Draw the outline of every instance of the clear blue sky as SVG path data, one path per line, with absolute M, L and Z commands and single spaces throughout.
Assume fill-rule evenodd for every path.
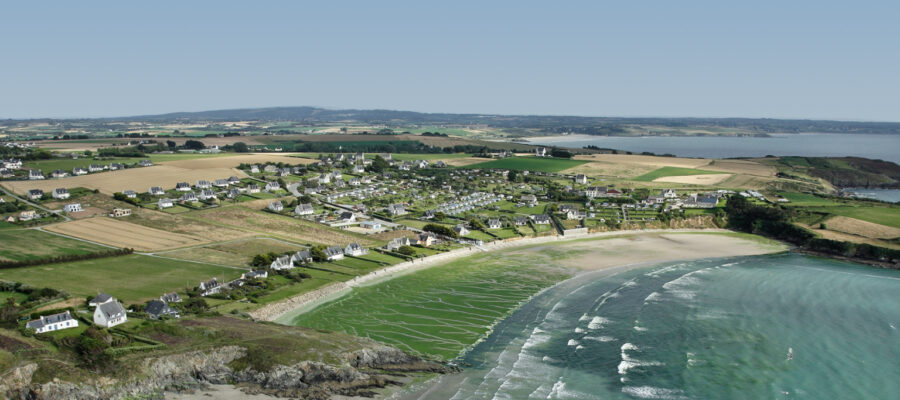
M 295 2 L 158 1 L 136 2 L 4 2 L 0 7 L 0 118 L 115 116 L 229 108 L 306 105 L 339 108 L 383 108 L 415 111 L 610 116 L 784 117 L 900 121 L 900 2 L 894 1 L 597 1 L 545 2 L 455 1 L 433 2 Z

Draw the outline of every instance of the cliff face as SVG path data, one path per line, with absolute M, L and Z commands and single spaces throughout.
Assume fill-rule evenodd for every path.
M 293 365 L 278 365 L 267 371 L 258 371 L 248 368 L 241 371 L 233 371 L 228 364 L 246 355 L 246 349 L 238 346 L 227 346 L 207 351 L 197 351 L 146 359 L 141 369 L 135 373 L 136 378 L 127 382 L 77 383 L 57 381 L 34 385 L 30 379 L 36 368 L 33 363 L 17 368 L 0 381 L 0 391 L 5 398 L 34 400 L 47 399 L 121 399 L 134 397 L 149 398 L 162 398 L 165 391 L 187 391 L 202 387 L 207 384 L 235 383 L 248 393 L 264 393 L 277 396 L 316 399 L 327 399 L 336 394 L 349 395 L 368 395 L 372 389 L 395 383 L 384 371 L 407 372 L 446 372 L 446 368 L 439 364 L 422 360 L 387 346 L 377 345 L 342 355 L 346 362 L 341 367 L 317 362 L 304 361 Z

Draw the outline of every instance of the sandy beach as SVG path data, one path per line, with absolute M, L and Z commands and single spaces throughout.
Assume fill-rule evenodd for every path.
M 783 246 L 767 245 L 759 241 L 723 234 L 731 231 L 716 229 L 686 229 L 682 230 L 636 230 L 595 233 L 572 237 L 554 236 L 496 241 L 484 245 L 464 248 L 387 267 L 347 281 L 333 284 L 265 306 L 250 313 L 255 319 L 288 323 L 294 317 L 350 292 L 355 287 L 375 284 L 430 267 L 441 265 L 456 259 L 486 251 L 495 251 L 551 244 L 555 247 L 566 241 L 565 248 L 575 252 L 585 252 L 587 259 L 570 258 L 571 267 L 595 269 L 623 265 L 705 258 L 762 254 L 785 250 Z M 607 239 L 616 237 L 624 237 L 616 240 L 603 240 L 602 244 L 591 239 Z

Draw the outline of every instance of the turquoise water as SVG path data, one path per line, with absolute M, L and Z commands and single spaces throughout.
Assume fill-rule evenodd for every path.
M 777 134 L 770 137 L 729 137 L 725 136 L 695 137 L 676 137 L 656 136 L 634 137 L 608 137 L 604 136 L 590 137 L 579 136 L 573 137 L 558 137 L 537 139 L 528 141 L 535 144 L 579 148 L 590 145 L 634 152 L 652 152 L 658 154 L 673 154 L 680 157 L 724 158 L 743 157 L 763 157 L 767 155 L 786 156 L 854 156 L 891 161 L 900 164 L 900 135 L 844 134 Z
M 407 399 L 897 399 L 900 392 L 900 271 L 886 270 L 794 254 L 783 254 L 674 263 L 627 271 L 602 272 L 570 279 L 538 296 L 494 328 L 494 333 L 459 360 L 464 371 L 443 377 L 436 383 L 396 396 Z M 788 349 L 793 348 L 793 360 L 788 360 Z

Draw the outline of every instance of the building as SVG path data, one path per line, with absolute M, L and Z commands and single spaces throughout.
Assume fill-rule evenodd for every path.
M 39 170 L 29 170 L 29 175 L 28 179 L 31 180 L 41 180 L 45 179 L 41 171 Z
M 99 293 L 96 297 L 88 301 L 88 305 L 91 307 L 96 307 L 103 304 L 114 301 L 114 297 L 104 293 Z
M 267 182 L 266 187 L 265 185 L 265 190 L 270 192 L 272 191 L 276 191 L 281 189 L 279 183 L 277 182 Z
M 332 260 L 340 260 L 344 258 L 344 252 L 342 247 L 338 246 L 331 246 L 324 249 L 324 252 L 326 256 L 327 260 L 331 261 Z
M 527 194 L 529 195 L 522 195 L 519 200 L 523 203 L 525 203 L 530 206 L 534 206 L 538 204 L 538 201 L 536 196 L 532 194 Z
M 300 204 L 295 207 L 294 213 L 297 215 L 310 215 L 314 214 L 314 209 L 312 205 L 307 203 L 305 204 Z
M 213 200 L 217 198 L 216 193 L 213 191 L 209 189 L 203 189 L 197 197 L 198 199 L 202 201 Z
M 575 183 L 578 184 L 587 184 L 588 180 L 585 174 L 577 174 L 575 178 Z
M 292 257 L 288 255 L 278 257 L 271 263 L 270 268 L 277 271 L 281 270 L 285 270 L 294 268 Z
M 89 172 L 85 169 L 80 167 L 77 167 L 73 168 L 73 175 L 76 176 L 86 175 Z
M 393 238 L 387 245 L 385 245 L 385 249 L 392 251 L 395 251 L 404 246 L 412 246 L 412 241 L 407 237 L 402 237 L 398 238 Z
M 251 184 L 247 186 L 247 191 L 250 195 L 251 194 L 259 193 L 261 190 L 258 184 Z
M 33 210 L 28 210 L 20 212 L 19 217 L 18 217 L 20 221 L 28 221 L 39 218 L 39 215 Z
M 113 300 L 99 305 L 95 309 L 93 319 L 94 324 L 108 328 L 121 324 L 127 321 L 127 317 L 126 312 L 121 303 L 120 303 L 114 299 Z
M 364 221 L 360 222 L 360 227 L 365 229 L 378 230 L 382 228 L 382 226 L 380 222 L 373 220 L 367 220 L 369 221 Z
M 198 180 L 196 186 L 199 189 L 208 189 L 212 187 L 212 184 L 207 180 Z
M 673 189 L 665 189 L 661 191 L 661 194 L 664 198 L 669 199 L 677 198 L 678 196 L 675 190 Z
M 149 187 L 148 193 L 153 196 L 161 196 L 165 195 L 165 191 L 160 187 L 159 186 Z
M 110 214 L 109 215 L 110 217 L 114 217 L 115 218 L 129 216 L 133 213 L 131 209 L 118 208 L 114 208 Z
M 302 250 L 304 251 L 299 251 L 295 253 L 295 254 L 291 256 L 291 261 L 296 264 L 305 264 L 312 263 L 313 259 L 309 250 Z
M 533 222 L 536 224 L 550 224 L 550 219 L 549 215 L 545 214 L 539 214 L 541 215 L 536 215 L 532 216 Z
M 268 272 L 265 270 L 255 270 L 248 272 L 244 273 L 241 275 L 241 279 L 266 279 L 268 276 Z
M 187 192 L 192 190 L 191 185 L 187 182 L 180 182 L 176 184 L 175 189 L 176 191 L 180 191 Z
M 522 226 L 527 225 L 527 218 L 525 217 L 515 217 L 514 220 L 514 224 L 517 226 Z
M 126 190 L 122 193 L 128 198 L 135 198 L 137 197 L 137 193 L 133 190 Z
M 417 244 L 424 247 L 429 247 L 437 242 L 437 239 L 435 235 L 431 233 L 422 233 L 417 236 Z
M 406 215 L 407 213 L 404 206 L 400 204 L 392 204 L 387 207 L 387 211 L 390 215 L 395 216 L 399 216 Z
M 464 236 L 470 233 L 470 231 L 465 225 L 461 224 L 454 226 L 453 231 L 455 232 L 460 236 Z
M 214 276 L 212 279 L 204 282 L 202 282 L 198 285 L 198 289 L 201 291 L 200 296 L 206 296 L 218 293 L 222 290 L 223 287 Z
M 153 166 L 153 163 L 149 160 L 143 160 L 139 161 L 138 165 L 142 167 L 148 167 Z
M 80 203 L 73 203 L 69 204 L 64 205 L 64 211 L 68 213 L 80 212 L 84 211 Z
M 68 176 L 68 172 L 67 172 L 64 170 L 54 170 L 51 174 L 52 177 L 55 178 L 64 178 Z
M 41 333 L 65 329 L 74 328 L 79 326 L 78 321 L 72 317 L 68 310 L 62 313 L 46 316 L 42 316 L 38 319 L 30 321 L 26 324 L 26 328 L 34 329 L 36 333 Z
M 283 211 L 284 208 L 282 203 L 280 202 L 282 201 L 273 201 L 275 202 L 271 202 L 268 206 L 268 209 L 274 212 L 279 212 Z
M 500 219 L 493 218 L 488 220 L 488 228 L 491 229 L 500 229 L 502 226 Z
M 544 157 L 548 156 L 548 152 L 546 148 L 542 147 L 538 147 L 536 148 L 535 149 L 535 156 L 540 157 Z
M 91 164 L 88 168 L 88 172 L 92 173 L 97 172 L 101 172 L 105 169 L 104 168 L 102 165 Z
M 229 186 L 229 181 L 226 179 L 216 179 L 213 183 L 213 185 L 220 188 L 224 188 Z
M 158 319 L 161 317 L 167 316 L 173 318 L 180 318 L 179 312 L 175 309 L 169 306 L 166 302 L 159 300 L 152 300 L 145 306 L 144 312 L 152 319 Z
M 184 202 L 185 203 L 190 203 L 199 201 L 199 199 L 195 193 L 191 191 L 186 193 L 181 196 L 180 201 Z
M 30 189 L 28 193 L 28 198 L 31 200 L 39 200 L 43 197 L 44 193 L 42 190 L 38 189 Z
M 175 303 L 182 302 L 182 298 L 177 293 L 173 292 L 171 293 L 167 293 L 160 297 L 160 300 L 165 302 L 168 303 Z
M 344 254 L 348 256 L 360 256 L 365 255 L 369 253 L 368 249 L 362 246 L 357 243 L 349 243 L 344 249 Z

